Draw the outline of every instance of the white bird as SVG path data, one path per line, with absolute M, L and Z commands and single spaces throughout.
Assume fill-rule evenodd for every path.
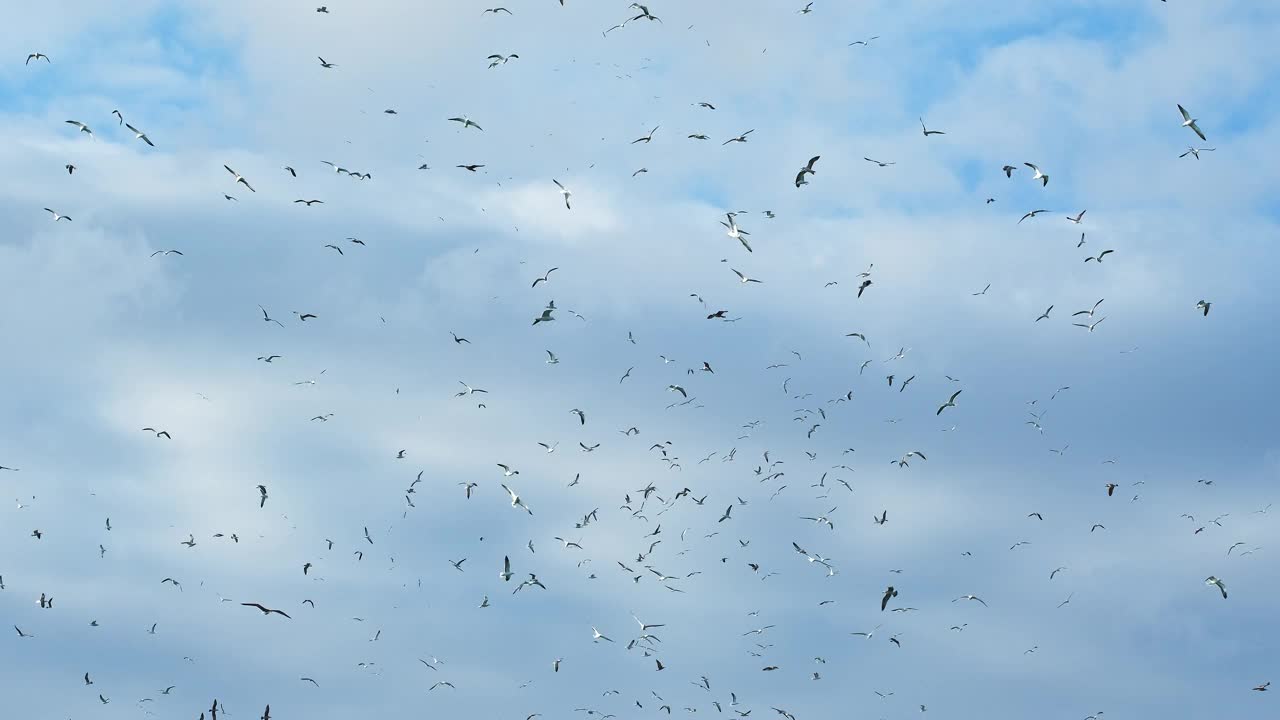
M 949 407 L 956 407 L 955 401 L 959 394 L 961 394 L 962 390 L 958 390 L 950 396 L 949 400 L 938 408 L 936 415 L 940 415 L 942 411 Z
M 473 127 L 480 131 L 484 130 L 479 125 L 472 121 L 467 117 L 456 117 L 448 118 L 449 121 L 458 122 L 462 124 L 464 130 L 469 127 Z
M 1201 310 L 1206 318 L 1212 303 L 1208 301 L 1201 299 L 1196 305 L 1196 309 Z
M 610 642 L 614 642 L 613 640 L 607 637 L 600 633 L 596 627 L 592 626 L 591 628 L 593 635 L 593 642 L 597 642 L 603 640 Z
M 732 272 L 734 272 L 739 278 L 741 284 L 752 283 L 763 283 L 760 280 L 747 277 L 743 274 L 735 269 L 731 268 Z
M 1087 329 L 1091 333 L 1093 332 L 1094 328 L 1106 319 L 1105 316 L 1090 324 L 1073 323 L 1074 326 L 1082 327 Z
M 510 477 L 519 474 L 519 471 L 511 469 L 508 465 L 500 463 L 496 465 L 501 468 L 505 477 Z
M 77 127 L 81 132 L 86 133 L 92 136 L 93 134 L 92 130 L 88 126 L 83 123 L 79 121 L 73 120 L 66 120 L 65 123 L 73 125 Z
M 1184 107 L 1178 104 L 1177 107 L 1183 119 L 1181 126 L 1190 128 L 1203 140 L 1207 141 L 1207 138 L 1197 124 L 1197 119 L 1193 118 Z
M 72 221 L 71 217 L 62 215 L 51 209 L 46 207 L 47 208 L 43 208 L 52 215 L 55 222 L 61 220 Z
M 799 170 L 795 180 L 795 184 L 798 189 L 802 185 L 807 184 L 806 175 L 815 175 L 816 171 L 814 168 L 815 163 L 820 159 L 820 156 L 815 156 L 810 159 L 806 165 Z
M 729 222 L 721 221 L 722 225 L 727 228 L 727 236 L 737 240 L 750 252 L 754 252 L 745 237 L 751 234 L 739 228 L 736 224 L 734 213 L 725 213 Z
M 256 192 L 243 176 L 228 166 L 224 164 L 224 168 L 235 177 L 235 182 L 242 184 L 252 192 Z
M 570 203 L 570 199 L 572 192 L 557 180 L 553 178 L 553 183 L 560 188 L 559 193 L 563 196 L 567 209 L 571 209 Z
M 512 575 L 509 558 L 508 556 L 504 556 L 503 564 L 503 568 L 499 576 L 505 582 L 511 579 Z
M 545 350 L 549 358 L 544 362 L 547 364 L 559 364 L 559 360 L 551 350 Z
M 980 598 L 974 595 L 968 594 L 969 595 L 964 595 L 952 600 L 952 602 L 956 602 L 960 600 L 965 600 L 976 601 L 986 606 L 988 605 Z
M 1178 156 L 1179 158 L 1183 158 L 1189 155 L 1193 155 L 1198 161 L 1200 152 L 1211 151 L 1215 151 L 1215 148 L 1196 148 L 1190 145 L 1185 152 Z
M 1216 586 L 1220 591 L 1225 600 L 1227 597 L 1227 593 L 1224 582 L 1214 576 L 1210 576 L 1205 581 L 1206 585 Z
M 533 515 L 531 511 L 524 503 L 515 491 L 512 490 L 504 484 L 500 485 L 509 495 L 511 499 L 511 507 L 524 509 L 529 515 Z
M 155 146 L 149 139 L 146 134 L 128 123 L 124 123 L 125 127 L 135 133 L 135 138 L 141 140 L 151 147 Z
M 1092 318 L 1095 312 L 1100 305 L 1105 299 L 1099 299 L 1091 309 L 1087 310 L 1078 311 L 1072 314 L 1073 317 L 1081 315 L 1086 315 L 1090 318 Z
M 1034 171 L 1033 180 L 1042 180 L 1042 187 L 1047 186 L 1047 182 L 1049 181 L 1049 176 L 1043 173 L 1035 164 L 1024 162 L 1024 165 L 1030 168 Z

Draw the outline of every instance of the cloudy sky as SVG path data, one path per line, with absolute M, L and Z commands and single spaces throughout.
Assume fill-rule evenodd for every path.
M 654 16 L 602 33 L 638 12 L 620 0 L 505 0 L 510 16 L 474 2 L 300 2 L 47 0 L 9 9 L 0 32 L 0 214 L 0 377 L 0 487 L 0 602 L 6 711 L 17 717 L 196 717 L 218 697 L 232 719 L 352 717 L 563 718 L 705 716 L 881 717 L 1056 718 L 1275 717 L 1274 694 L 1250 689 L 1280 675 L 1275 605 L 1280 425 L 1277 353 L 1280 109 L 1280 7 L 1249 1 L 866 2 L 726 0 L 651 3 Z M 1209 141 L 1180 126 L 1179 102 L 1194 114 Z M 734 211 L 751 253 L 718 224 Z M 796 170 L 817 154 L 816 176 L 797 189 Z M 118 122 L 113 109 L 155 143 L 149 148 Z M 240 602 L 259 602 L 293 616 L 264 616 Z M 547 587 L 511 592 L 531 572 Z M 533 510 L 512 509 L 503 481 Z M 657 627 L 644 642 L 632 613 Z M 530 324 L 554 300 L 554 322 Z M 573 190 L 567 210 L 552 178 Z M 1024 161 L 1052 177 L 1042 188 Z M 490 69 L 490 54 L 520 56 Z

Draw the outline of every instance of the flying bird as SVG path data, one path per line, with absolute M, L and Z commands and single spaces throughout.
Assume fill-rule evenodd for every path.
M 1228 597 L 1227 591 L 1225 587 L 1225 583 L 1221 580 L 1214 576 L 1209 576 L 1205 581 L 1205 585 L 1215 586 L 1219 589 L 1224 599 Z
M 249 184 L 245 178 L 236 171 L 224 164 L 224 168 L 231 174 L 234 176 L 236 183 L 242 184 L 252 192 L 256 192 L 253 187 Z
M 940 406 L 935 415 L 940 415 L 942 411 L 949 407 L 956 407 L 955 401 L 959 394 L 961 394 L 962 390 L 958 390 L 951 395 L 947 402 Z
M 273 613 L 281 615 L 287 618 L 291 619 L 289 615 L 283 611 L 275 609 L 271 609 L 264 606 L 259 603 L 241 603 L 242 606 L 254 607 L 259 610 L 265 615 L 269 615 Z
M 570 199 L 572 192 L 557 180 L 553 178 L 553 183 L 559 188 L 559 192 L 563 197 L 567 209 L 571 209 L 570 203 Z
M 1183 119 L 1181 127 L 1188 127 L 1196 133 L 1203 142 L 1208 140 L 1200 128 L 1197 124 L 1197 119 L 1193 118 L 1184 107 L 1178 104 L 1177 108 Z

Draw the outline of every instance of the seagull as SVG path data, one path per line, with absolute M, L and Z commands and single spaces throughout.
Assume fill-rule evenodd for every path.
M 1034 164 L 1024 162 L 1024 165 L 1030 168 L 1034 171 L 1033 180 L 1042 180 L 1042 187 L 1046 186 L 1049 179 L 1049 176 L 1045 174 Z
M 510 477 L 519 474 L 519 471 L 511 469 L 509 466 L 498 462 L 497 466 L 501 468 L 503 472 L 504 477 Z
M 314 204 L 324 204 L 323 201 L 314 199 L 310 200 L 298 199 L 293 201 L 295 204 L 300 203 L 304 204 L 309 207 Z
M 512 576 L 509 558 L 508 556 L 504 556 L 503 564 L 503 568 L 500 572 L 499 577 L 505 582 L 509 582 Z
M 740 272 L 735 269 L 731 268 L 732 272 L 738 276 L 741 284 L 752 283 L 763 283 L 760 280 L 747 277 Z
M 874 40 L 879 38 L 881 36 L 873 36 L 865 40 L 860 40 L 852 42 L 848 46 L 852 46 L 859 45 L 868 46 Z
M 1018 169 L 1014 166 L 1009 165 L 1005 165 L 1000 169 L 1005 173 L 1007 177 L 1011 178 L 1013 172 Z
M 514 54 L 506 55 L 506 56 L 499 54 L 495 54 L 487 57 L 490 61 L 489 68 L 491 69 L 496 66 L 502 64 L 506 64 L 511 59 L 518 59 L 520 55 Z
M 721 144 L 723 146 L 734 142 L 743 143 L 748 142 L 747 137 L 750 133 L 754 132 L 754 129 L 747 131 L 736 137 L 730 139 Z
M 252 192 L 256 192 L 243 176 L 228 166 L 224 164 L 224 168 L 235 177 L 235 182 L 242 184 Z
M 473 127 L 482 132 L 483 128 L 465 116 L 463 117 L 456 117 L 448 118 L 448 121 L 457 122 L 462 124 L 464 130 L 469 127 Z
M 1196 148 L 1190 145 L 1185 152 L 1178 156 L 1180 158 L 1186 157 L 1188 155 L 1193 155 L 1198 161 L 1200 152 L 1211 151 L 1215 151 L 1215 148 Z
M 570 203 L 570 199 L 572 192 L 557 180 L 553 178 L 553 183 L 560 188 L 559 193 L 563 196 L 567 209 L 571 209 Z
M 1028 218 L 1033 218 L 1041 213 L 1048 212 L 1048 210 L 1042 210 L 1034 210 L 1027 213 L 1019 220 L 1017 224 L 1019 224 L 1024 220 Z
M 547 364 L 559 364 L 559 360 L 551 350 L 545 350 L 549 358 L 544 362 Z
M 894 162 L 884 162 L 869 158 L 864 156 L 864 160 L 876 164 L 882 168 L 897 164 Z
M 946 133 L 942 131 L 928 130 L 923 121 L 922 116 L 919 120 L 922 127 L 922 131 L 924 136 L 928 137 L 930 135 L 941 135 Z
M 1188 127 L 1194 131 L 1201 140 L 1208 140 L 1197 124 L 1197 120 L 1191 117 L 1187 110 L 1178 103 L 1177 107 L 1183 119 L 1181 126 L 1184 127 Z
M 571 414 L 576 415 L 580 421 L 580 425 L 585 425 L 585 413 L 579 409 L 575 409 L 571 410 Z
M 1075 217 L 1067 216 L 1067 219 L 1076 224 L 1080 224 L 1086 210 L 1081 210 Z
M 48 212 L 52 215 L 55 222 L 62 220 L 65 220 L 69 222 L 73 220 L 71 217 L 62 215 L 55 211 L 47 207 L 43 209 Z
M 795 179 L 795 185 L 798 189 L 802 185 L 807 184 L 806 175 L 815 175 L 814 165 L 820 158 L 820 156 L 813 156 L 808 162 L 798 173 Z
M 1092 256 L 1085 258 L 1084 262 L 1095 261 L 1101 264 L 1104 257 L 1108 254 L 1115 252 L 1113 249 L 1109 249 L 1103 251 L 1096 256 Z
M 898 596 L 899 592 L 891 585 L 887 587 L 882 598 L 881 607 L 881 611 L 883 612 L 887 606 L 888 602 L 893 598 Z M 870 638 L 869 633 L 866 637 Z
M 949 407 L 956 407 L 955 401 L 959 394 L 961 394 L 962 390 L 958 390 L 951 395 L 948 401 L 938 408 L 936 415 L 940 415 L 942 411 Z
M 541 282 L 549 282 L 549 277 L 550 273 L 558 269 L 558 267 L 552 267 L 542 276 L 536 279 L 530 287 L 535 287 Z
M 28 56 L 24 65 L 28 65 L 33 59 L 36 60 L 42 59 L 46 60 L 46 63 L 51 63 L 49 57 L 43 53 L 39 52 L 35 52 L 28 55 Z
M 511 499 L 511 508 L 520 508 L 525 510 L 527 514 L 532 515 L 531 510 L 526 506 L 517 493 L 512 490 L 504 484 L 500 485 L 509 495 Z
M 736 224 L 734 213 L 726 213 L 728 222 L 721 221 L 721 224 L 728 229 L 727 236 L 738 240 L 748 252 L 753 252 L 752 248 L 747 242 L 745 237 L 751 234 L 739 228 Z
M 601 633 L 600 633 L 596 627 L 592 626 L 591 628 L 593 635 L 593 642 L 599 642 L 600 640 L 604 640 L 610 642 L 614 642 L 614 641 Z
M 953 603 L 962 600 L 967 600 L 976 601 L 986 606 L 988 605 L 980 598 L 974 595 L 970 594 L 968 595 L 964 595 L 952 600 Z
M 1092 318 L 1099 305 L 1105 300 L 1100 298 L 1091 309 L 1079 311 L 1072 314 L 1073 317 L 1081 315 L 1086 315 L 1090 318 Z
M 280 610 L 271 609 L 264 606 L 259 603 L 241 603 L 242 606 L 254 607 L 262 611 L 265 616 L 273 613 L 278 614 L 290 619 L 292 618 L 286 613 Z
M 1055 305 L 1050 305 L 1043 314 L 1036 318 L 1035 322 L 1039 322 L 1039 321 L 1044 319 L 1048 319 L 1051 311 Z
M 149 139 L 146 134 L 128 123 L 124 123 L 124 126 L 135 133 L 135 138 L 143 141 L 149 146 L 154 147 L 154 144 Z
M 554 308 L 546 308 L 539 317 L 535 318 L 532 324 L 533 326 L 541 322 L 549 322 L 555 319 L 552 315 Z
M 285 327 L 278 321 L 270 317 L 268 313 L 263 306 L 259 305 L 258 306 L 262 312 L 264 322 L 274 322 L 281 327 Z
M 482 13 L 482 15 L 492 13 L 496 15 L 499 12 L 504 12 L 508 14 L 508 15 L 512 15 L 511 11 L 504 7 L 498 7 L 494 8 L 485 9 Z
M 1224 582 L 1214 576 L 1209 576 L 1205 581 L 1206 585 L 1216 586 L 1220 591 L 1225 600 L 1227 597 L 1227 593 Z
M 1208 301 L 1201 299 L 1195 306 L 1197 310 L 1201 310 L 1206 318 L 1212 304 L 1212 303 Z
M 81 132 L 86 133 L 92 136 L 93 134 L 92 130 L 88 126 L 83 123 L 79 121 L 73 120 L 66 120 L 65 123 L 73 125 L 77 127 Z
M 332 63 L 325 61 L 323 57 L 318 57 L 320 63 L 322 68 L 329 69 L 337 66 Z
M 982 291 L 970 294 L 973 296 L 980 296 L 985 295 L 991 286 L 992 285 L 988 283 Z
M 166 255 L 175 254 L 180 256 L 184 254 L 178 250 L 170 249 L 165 250 L 158 250 L 152 253 L 149 257 L 153 257 L 157 255 Z
M 655 132 L 661 126 L 655 126 L 647 135 L 636 139 L 631 142 L 631 144 L 641 143 L 642 142 L 646 144 L 650 143 Z

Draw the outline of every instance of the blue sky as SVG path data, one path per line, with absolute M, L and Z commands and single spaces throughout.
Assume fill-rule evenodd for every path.
M 0 323 L 5 339 L 0 439 L 0 471 L 0 614 L 10 631 L 0 661 L 13 714 L 80 718 L 197 717 L 216 696 L 234 718 L 379 716 L 589 717 L 577 707 L 624 718 L 773 716 L 780 707 L 800 720 L 842 711 L 868 717 L 1055 718 L 1274 717 L 1273 694 L 1250 689 L 1280 676 L 1274 621 L 1278 427 L 1276 247 L 1280 88 L 1280 9 L 1249 2 L 814 2 L 710 2 L 649 4 L 661 20 L 601 32 L 635 13 L 622 2 L 507 0 L 510 17 L 471 3 L 279 3 L 142 1 L 120 7 L 59 0 L 13 9 L 0 33 L 1 186 Z M 729 210 L 750 234 L 750 254 L 718 225 Z M 1180 126 L 1179 102 L 1199 118 L 1207 144 Z M 664 626 L 646 649 L 631 614 Z M 157 144 L 148 148 L 115 122 L 115 108 Z M 1101 300 L 1092 334 L 1069 317 Z M 821 155 L 809 185 L 794 188 L 796 168 Z M 322 160 L 373 174 L 367 182 L 334 173 Z M 792 542 L 830 561 L 834 575 L 794 552 Z M 886 585 L 900 592 L 897 613 L 878 608 Z M 512 509 L 502 482 L 519 492 L 534 514 Z M 292 615 L 265 617 L 240 602 L 259 602 Z M 834 530 L 799 519 L 831 510 Z M 258 192 L 236 185 L 222 164 L 242 172 Z M 532 572 L 548 587 L 511 591 Z M 1228 600 L 1203 581 L 1213 574 L 1227 583 Z M 554 299 L 555 322 L 530 323 Z M 490 53 L 521 56 L 490 70 Z M 574 191 L 566 210 L 552 178 Z M 1051 175 L 1041 188 L 1024 161 Z M 922 137 L 917 117 L 946 135 Z M 890 464 L 912 449 L 929 459 Z M 483 133 L 446 120 L 470 116 Z M 592 643 L 592 625 L 617 643 Z M 516 578 L 497 577 L 507 555 Z M 935 411 L 958 388 L 957 407 Z

